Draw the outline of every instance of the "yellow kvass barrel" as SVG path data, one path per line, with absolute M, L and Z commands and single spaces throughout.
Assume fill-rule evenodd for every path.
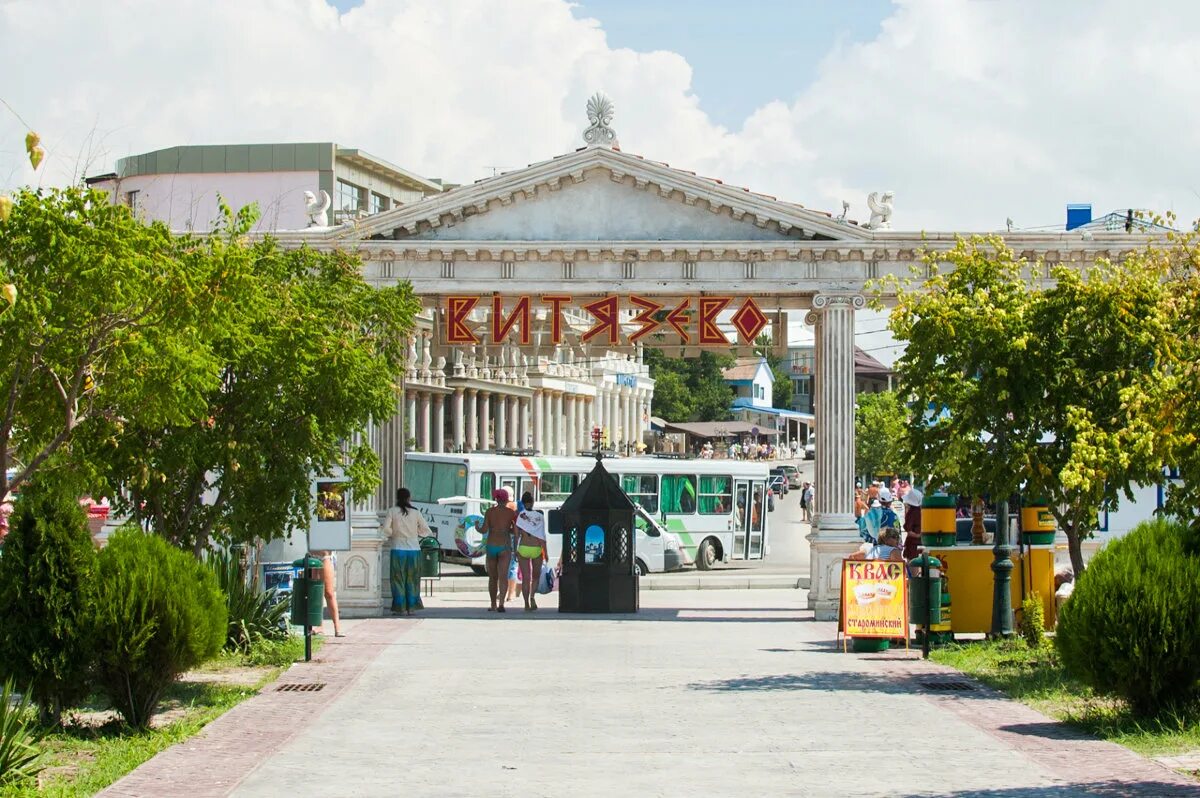
M 1022 508 L 1021 525 L 1023 537 L 1026 544 L 1039 545 L 1048 545 L 1053 543 L 1056 529 L 1056 520 L 1044 500 L 1034 500 L 1029 505 Z
M 956 538 L 956 497 L 945 495 L 926 495 L 922 501 L 921 516 L 921 530 L 922 544 L 927 547 L 954 546 Z

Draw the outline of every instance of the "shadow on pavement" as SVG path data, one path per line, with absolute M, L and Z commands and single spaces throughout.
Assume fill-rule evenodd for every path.
M 1048 787 L 1020 787 L 957 791 L 950 793 L 932 792 L 908 793 L 905 798 L 1073 798 L 1077 796 L 1105 796 L 1125 798 L 1171 798 L 1200 795 L 1200 785 L 1193 786 L 1170 782 L 1144 781 L 1133 781 L 1082 782 Z
M 396 617 L 395 620 L 482 620 L 493 620 L 499 623 L 516 620 L 545 622 L 580 621 L 673 622 L 688 623 L 785 623 L 792 624 L 813 621 L 800 615 L 805 611 L 790 607 L 768 608 L 759 607 L 751 608 L 645 608 L 636 613 L 560 613 L 556 607 L 542 607 L 534 612 L 526 612 L 521 604 L 508 606 L 503 614 L 490 612 L 484 607 L 437 607 L 419 611 L 411 618 Z
M 1051 722 L 1039 722 L 1035 723 L 1014 724 L 998 727 L 999 730 L 1022 735 L 1039 737 L 1048 739 L 1077 741 L 1095 739 L 1090 735 L 1063 724 Z
M 979 689 L 946 692 L 927 688 L 928 684 L 943 685 L 948 682 L 963 683 L 963 678 L 949 678 L 940 674 L 904 675 L 891 675 L 862 672 L 815 672 L 751 676 L 691 683 L 687 689 L 705 692 L 794 691 L 844 692 L 889 694 L 930 695 L 951 694 L 957 698 L 970 699 L 987 699 L 996 697 L 988 691 Z M 1075 737 L 1062 737 L 1059 739 L 1092 739 L 1085 735 Z M 1026 724 L 1050 726 L 1055 724 Z

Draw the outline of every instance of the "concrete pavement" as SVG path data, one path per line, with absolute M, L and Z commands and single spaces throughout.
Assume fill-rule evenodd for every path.
M 1115 745 L 1088 739 L 983 688 L 947 693 L 924 686 L 963 678 L 901 652 L 869 656 L 840 653 L 832 624 L 813 622 L 804 607 L 804 590 L 643 591 L 641 613 L 628 616 L 559 615 L 550 596 L 538 613 L 488 614 L 475 594 L 437 596 L 419 620 L 379 619 L 348 622 L 349 637 L 327 642 L 322 663 L 296 666 L 280 681 L 324 683 L 321 692 L 264 692 L 213 724 L 204 735 L 151 761 L 112 789 L 112 795 L 263 796 L 609 796 L 784 795 L 807 796 L 950 796 L 1200 795 L 1195 783 Z M 223 741 L 265 712 L 259 738 L 242 737 L 232 760 Z M 198 775 L 206 762 L 221 784 L 211 785 Z

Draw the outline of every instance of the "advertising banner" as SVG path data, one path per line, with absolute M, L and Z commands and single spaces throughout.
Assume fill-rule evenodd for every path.
M 309 535 L 309 551 L 345 551 L 351 549 L 351 500 L 348 480 L 343 476 L 319 476 L 312 480 L 313 515 L 310 520 Z
M 857 638 L 908 638 L 907 605 L 907 591 L 904 562 L 878 560 L 844 560 L 842 572 L 842 619 L 845 636 Z

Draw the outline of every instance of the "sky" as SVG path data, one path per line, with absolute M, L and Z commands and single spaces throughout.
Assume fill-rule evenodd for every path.
M 1092 202 L 1097 214 L 1129 207 L 1175 212 L 1188 223 L 1200 215 L 1200 3 L 1184 0 L 1131 4 L 1124 0 L 845 0 L 690 0 L 314 0 L 137 0 L 84 4 L 69 0 L 0 0 L 0 52 L 5 54 L 0 96 L 24 122 L 0 105 L 0 190 L 26 183 L 56 185 L 112 169 L 120 156 L 183 144 L 329 140 L 361 148 L 426 176 L 463 183 L 570 151 L 582 144 L 586 98 L 599 89 L 612 97 L 622 149 L 817 209 L 837 212 L 847 200 L 851 218 L 866 219 L 869 191 L 895 191 L 894 228 L 908 230 L 1000 230 L 1011 217 L 1016 229 L 1062 229 L 1067 202 Z M 26 125 L 40 132 L 49 155 L 39 173 L 31 173 L 20 149 Z

